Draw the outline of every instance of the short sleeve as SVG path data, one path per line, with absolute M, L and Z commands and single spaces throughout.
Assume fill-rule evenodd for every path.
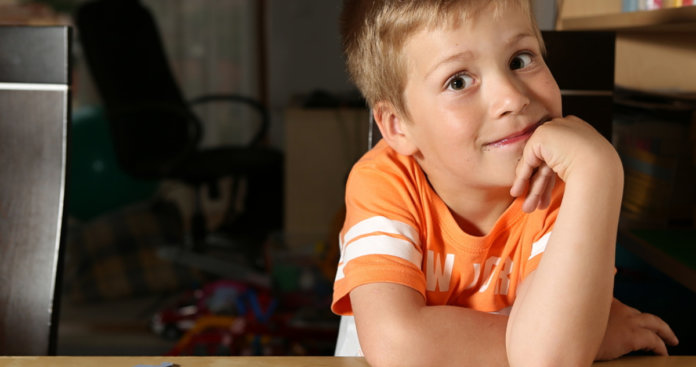
M 332 310 L 337 314 L 352 315 L 349 296 L 350 291 L 361 285 L 378 282 L 398 283 L 413 288 L 425 296 L 425 277 L 421 269 L 422 259 L 421 239 L 417 217 L 419 202 L 411 171 L 408 160 L 400 160 L 385 156 L 385 152 L 374 152 L 375 156 L 368 156 L 359 162 L 352 170 L 346 185 L 346 218 L 339 240 L 341 251 L 334 287 Z

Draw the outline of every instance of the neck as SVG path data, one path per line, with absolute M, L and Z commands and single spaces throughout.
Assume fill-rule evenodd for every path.
M 486 190 L 479 193 L 474 190 L 470 190 L 465 193 L 448 194 L 442 195 L 436 190 L 442 199 L 450 209 L 450 211 L 462 230 L 474 236 L 484 236 L 490 232 L 499 218 L 507 209 L 514 200 L 509 194 L 509 189 L 502 188 L 494 191 Z

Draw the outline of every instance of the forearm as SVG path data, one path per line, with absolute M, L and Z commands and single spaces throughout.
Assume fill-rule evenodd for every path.
M 605 330 L 612 297 L 615 242 L 623 183 L 623 174 L 620 162 L 615 154 L 598 155 L 603 162 L 584 162 L 585 166 L 575 171 L 584 176 L 580 179 L 571 175 L 567 178 L 565 194 L 553 232 L 541 261 L 533 277 L 519 294 L 512 312 L 507 332 L 508 355 L 512 365 L 562 365 L 566 366 L 589 365 L 596 355 Z
M 439 367 L 452 366 L 508 366 L 505 350 L 505 332 L 508 316 L 480 312 L 458 306 L 426 306 L 420 294 L 410 289 L 405 293 L 399 293 L 396 297 L 403 297 L 393 304 L 400 306 L 386 310 L 374 302 L 354 302 L 354 309 L 361 346 L 368 361 L 372 367 L 397 366 L 401 367 L 414 366 L 420 367 L 435 366 Z M 362 286 L 351 292 L 351 298 L 374 299 L 394 296 L 391 291 L 401 292 L 403 286 L 379 284 Z M 375 312 L 379 312 L 380 318 L 372 318 Z

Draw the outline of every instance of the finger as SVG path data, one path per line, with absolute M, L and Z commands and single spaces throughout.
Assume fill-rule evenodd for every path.
M 533 173 L 533 168 L 520 161 L 517 166 L 515 179 L 511 188 L 510 191 L 511 196 L 515 197 L 519 197 L 523 195 L 527 190 L 529 184 L 529 180 Z
M 663 340 L 668 344 L 673 346 L 679 343 L 678 339 L 673 331 L 666 322 L 657 316 L 647 313 L 641 314 L 641 322 L 639 325 L 655 333 Z
M 542 199 L 542 196 L 545 195 L 545 191 L 548 184 L 549 176 L 547 173 L 544 173 L 544 169 L 549 167 L 545 165 L 541 165 L 532 178 L 529 190 L 523 204 L 523 211 L 529 213 L 535 210 L 539 205 Z
M 539 209 L 545 209 L 549 207 L 553 191 L 554 186 L 555 188 L 556 178 L 557 178 L 555 173 L 549 168 L 551 172 L 547 186 L 539 206 Z
M 647 329 L 639 328 L 631 332 L 630 344 L 626 345 L 627 349 L 621 354 L 624 354 L 633 351 L 647 351 L 664 356 L 668 355 L 667 347 L 662 339 L 655 333 Z
M 658 355 L 667 356 L 668 354 L 667 348 L 664 342 L 657 334 L 650 332 L 646 339 L 648 343 L 645 347 L 639 349 L 642 350 L 651 351 Z
M 523 212 L 528 213 L 530 213 L 534 211 L 537 207 L 539 203 L 540 198 L 538 194 L 533 194 L 529 193 L 526 197 L 522 207 Z
M 534 200 L 536 200 L 536 205 L 531 209 L 544 209 L 548 207 L 550 203 L 550 200 L 553 188 L 555 185 L 555 174 L 551 168 L 548 165 L 544 164 L 540 166 L 535 175 L 534 180 L 539 180 L 543 181 L 543 185 L 539 184 L 538 191 L 534 194 L 538 194 L 538 197 Z M 535 189 L 529 190 L 534 191 Z
M 527 181 L 526 181 L 515 179 L 512 186 L 510 190 L 510 195 L 514 197 L 519 197 L 523 195 L 526 190 L 527 186 Z
M 543 164 L 543 161 L 533 156 L 527 156 L 523 154 L 523 157 L 517 163 L 515 179 L 509 193 L 514 197 L 522 196 L 526 191 L 530 180 L 539 166 Z

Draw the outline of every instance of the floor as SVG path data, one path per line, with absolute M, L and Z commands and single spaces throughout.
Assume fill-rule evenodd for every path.
M 285 248 L 280 240 L 273 238 L 251 254 L 245 246 L 236 246 L 236 242 L 226 241 L 224 246 L 212 241 L 202 255 L 198 253 L 170 253 L 171 247 L 155 245 L 167 226 L 148 208 L 137 206 L 110 216 L 104 216 L 85 225 L 73 228 L 67 248 L 66 264 L 63 279 L 57 347 L 57 355 L 130 355 L 157 356 L 171 354 L 179 339 L 168 340 L 155 334 L 150 327 L 150 320 L 155 313 L 169 305 L 184 292 L 206 285 L 212 278 L 238 279 L 247 284 L 269 283 L 265 288 L 270 298 L 279 300 L 275 315 L 288 316 L 289 322 L 266 323 L 275 327 L 280 324 L 286 334 L 279 336 L 274 334 L 274 349 L 254 349 L 249 353 L 274 353 L 279 350 L 288 351 L 290 345 L 294 348 L 298 340 L 311 347 L 289 351 L 300 354 L 317 349 L 317 345 L 305 336 L 293 335 L 287 331 L 306 330 L 290 322 L 310 320 L 311 327 L 316 327 L 315 315 L 329 321 L 327 326 L 322 325 L 319 355 L 332 354 L 338 325 L 338 317 L 330 313 L 329 306 L 332 279 L 318 263 L 314 245 L 308 247 L 308 251 Z M 229 331 L 216 329 L 212 339 L 207 333 L 204 340 L 197 339 L 185 353 L 198 354 L 200 345 L 212 346 L 223 338 L 229 339 Z M 234 335 L 236 345 L 248 343 L 244 337 L 263 335 L 246 327 L 241 334 Z M 255 345 L 267 346 L 269 341 L 251 340 Z M 287 303 L 280 301 L 293 297 L 301 302 Z M 228 348 L 214 353 L 234 353 L 235 349 Z M 254 306 L 246 305 L 246 315 Z M 278 246 L 270 250 L 266 251 L 268 246 Z M 316 333 L 309 336 L 316 339 Z M 241 302 L 251 302 L 244 298 Z
M 179 290 L 171 292 L 98 301 L 77 301 L 66 293 L 62 298 L 58 334 L 57 355 L 69 355 L 158 356 L 176 354 L 184 355 L 241 354 L 223 346 L 201 352 L 202 348 L 208 348 L 212 345 L 216 345 L 229 334 L 222 330 L 223 336 L 206 334 L 201 332 L 192 347 L 180 353 L 174 349 L 180 338 L 168 340 L 151 330 L 151 320 L 155 313 L 175 303 L 187 290 Z M 338 317 L 330 313 L 328 303 L 330 299 L 330 288 L 322 281 L 315 281 L 313 288 L 303 290 L 297 289 L 297 284 L 306 280 L 307 269 L 314 269 L 313 274 L 319 273 L 317 269 L 308 266 L 304 272 L 298 272 L 300 267 L 288 267 L 276 267 L 278 274 L 274 293 L 268 293 L 269 298 L 278 300 L 277 306 L 272 313 L 276 315 L 292 315 L 292 321 L 297 320 L 310 328 L 302 326 L 288 330 L 315 331 L 318 324 L 322 330 L 319 337 L 315 335 L 298 337 L 291 332 L 274 337 L 273 350 L 245 347 L 244 353 L 255 355 L 303 354 L 322 355 L 333 355 L 338 325 Z M 234 343 L 249 343 L 241 339 L 258 334 L 253 330 L 244 329 L 244 334 L 236 334 Z M 266 325 L 286 327 L 292 323 L 271 321 Z M 237 301 L 252 302 L 240 295 L 236 295 Z M 270 311 L 262 303 L 261 308 L 270 315 Z M 260 292 L 256 301 L 264 302 Z M 262 341 L 255 343 L 267 345 L 272 342 Z M 249 313 L 254 305 L 245 308 Z M 304 347 L 295 348 L 296 343 Z M 240 303 L 233 303 L 237 308 Z
M 57 355 L 123 355 L 154 356 L 165 355 L 174 345 L 176 341 L 167 340 L 153 333 L 149 327 L 150 316 L 161 301 L 161 297 L 151 297 L 96 303 L 73 304 L 64 301 L 61 307 L 61 315 L 59 325 Z

